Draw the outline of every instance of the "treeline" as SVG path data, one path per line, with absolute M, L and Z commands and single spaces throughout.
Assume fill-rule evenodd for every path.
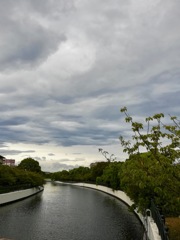
M 36 171 L 37 169 L 33 167 L 36 166 L 40 163 L 36 164 L 38 162 L 32 159 L 25 159 L 16 167 L 12 167 L 4 165 L 0 165 L 0 193 L 13 191 L 14 190 L 24 189 L 33 187 L 42 186 L 44 183 L 44 178 L 43 173 L 42 173 L 40 168 L 38 166 L 38 171 Z M 25 168 L 32 165 L 33 169 L 29 168 Z M 27 163 L 29 164 L 24 164 Z
M 98 162 L 90 165 L 92 166 L 90 167 L 80 167 L 69 170 L 69 171 L 65 170 L 57 172 L 51 174 L 51 178 L 54 180 L 59 181 L 82 182 L 95 183 L 107 186 L 113 188 L 114 190 L 121 189 L 120 183 L 119 172 L 123 163 L 119 162 Z

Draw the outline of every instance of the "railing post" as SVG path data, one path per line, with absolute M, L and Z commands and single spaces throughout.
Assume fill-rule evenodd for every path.
M 162 209 L 158 206 L 156 206 L 153 200 L 151 200 L 151 204 L 150 209 L 152 214 L 152 218 L 153 218 L 158 228 L 160 236 L 161 236 L 162 240 L 169 240 L 168 233 L 168 229 L 166 225 L 165 227 L 165 218 L 163 214 L 162 213 Z

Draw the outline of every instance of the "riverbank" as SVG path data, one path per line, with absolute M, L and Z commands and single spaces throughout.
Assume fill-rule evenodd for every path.
M 44 187 L 39 186 L 39 187 L 30 188 L 30 189 L 16 191 L 3 194 L 0 194 L 0 205 L 4 205 L 7 204 L 17 201 L 27 198 L 36 194 L 44 190 Z
M 70 184 L 76 186 L 88 188 L 91 188 L 100 191 L 104 192 L 115 197 L 119 199 L 129 206 L 131 206 L 133 203 L 129 197 L 122 191 L 118 190 L 113 190 L 110 188 L 103 186 L 93 184 L 81 183 L 72 183 L 56 181 L 58 184 L 58 182 L 64 184 Z M 151 217 L 152 216 L 147 216 L 145 217 L 141 214 L 137 212 L 135 212 L 142 223 L 143 224 L 147 235 L 150 240 L 161 240 L 161 238 L 159 234 L 157 226 Z

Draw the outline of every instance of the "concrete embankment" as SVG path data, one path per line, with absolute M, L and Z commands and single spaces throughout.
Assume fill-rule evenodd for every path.
M 131 206 L 133 203 L 131 199 L 122 191 L 117 191 L 107 187 L 93 184 L 81 183 L 63 183 L 65 184 L 69 184 L 81 187 L 91 188 L 96 190 L 104 192 L 113 196 L 119 199 L 125 203 L 129 206 Z M 144 226 L 145 230 L 149 240 L 161 240 L 157 226 L 153 220 L 150 216 L 144 216 L 136 211 L 135 212 Z M 62 183 L 64 182 L 59 182 Z
M 44 188 L 40 186 L 38 187 L 32 188 L 24 190 L 17 191 L 11 192 L 4 194 L 0 194 L 0 205 L 8 204 L 9 203 L 24 199 L 25 198 L 29 197 L 38 193 L 44 190 Z

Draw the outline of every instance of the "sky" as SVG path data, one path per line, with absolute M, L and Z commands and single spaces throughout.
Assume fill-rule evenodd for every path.
M 117 161 L 124 161 L 127 157 L 123 152 L 119 139 L 120 135 L 127 137 L 131 135 L 131 130 L 129 124 L 125 123 L 124 116 L 119 110 L 126 105 L 129 113 L 136 119 L 142 120 L 151 115 L 162 112 L 167 115 L 179 116 L 180 108 L 180 0 L 174 0 L 90 0 L 25 0 L 0 0 L 0 140 L 0 155 L 16 160 L 16 164 L 28 157 L 38 160 L 43 171 L 59 171 L 80 166 L 88 166 L 93 162 L 106 160 L 98 151 L 99 147 L 116 156 Z

